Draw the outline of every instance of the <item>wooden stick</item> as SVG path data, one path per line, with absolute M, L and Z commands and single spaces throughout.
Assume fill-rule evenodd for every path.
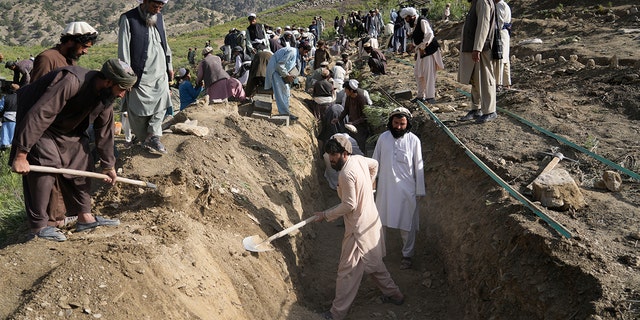
M 101 179 L 109 178 L 109 175 L 92 172 L 71 169 L 57 168 L 34 165 L 30 165 L 30 171 L 43 173 L 66 174 L 85 177 Z M 116 177 L 116 181 L 119 182 L 157 189 L 156 185 L 152 183 L 120 177 Z

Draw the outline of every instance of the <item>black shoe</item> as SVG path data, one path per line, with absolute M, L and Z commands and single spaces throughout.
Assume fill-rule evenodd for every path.
M 485 115 L 483 115 L 476 120 L 476 123 L 480 124 L 485 123 L 489 121 L 493 120 L 497 118 L 497 113 L 495 112 L 490 113 Z
M 289 114 L 289 118 L 291 121 L 295 121 L 298 120 L 298 117 L 292 114 Z
M 435 98 L 427 98 L 425 101 L 430 104 L 436 104 L 436 102 Z
M 482 113 L 480 109 L 476 109 L 478 110 L 473 110 L 469 111 L 466 115 L 460 118 L 459 121 L 468 121 L 473 119 L 477 119 L 481 117 L 482 115 Z
M 418 101 L 422 102 L 426 101 L 424 99 L 419 97 L 416 97 L 411 100 L 409 101 L 413 103 L 419 102 Z

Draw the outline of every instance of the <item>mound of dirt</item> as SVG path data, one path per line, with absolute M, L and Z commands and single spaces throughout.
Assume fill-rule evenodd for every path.
M 339 201 L 324 179 L 315 136 L 317 124 L 304 102 L 311 99 L 305 92 L 293 90 L 292 112 L 301 118 L 287 127 L 246 116 L 248 106 L 225 103 L 187 108 L 183 115 L 210 129 L 205 137 L 167 133 L 162 139 L 170 153 L 159 157 L 137 147 L 127 148 L 118 140 L 120 176 L 156 183 L 158 190 L 124 185 L 98 187 L 94 199 L 95 213 L 121 219 L 122 226 L 70 234 L 68 242 L 56 243 L 40 240 L 10 243 L 0 250 L 1 280 L 0 317 L 14 319 L 86 318 L 123 319 L 318 319 L 317 313 L 330 308 L 343 230 L 339 223 L 310 224 L 290 235 L 273 241 L 276 251 L 252 254 L 242 247 L 243 238 L 254 235 L 264 239 Z M 407 298 L 403 306 L 382 304 L 373 283 L 365 279 L 350 312 L 349 319 L 627 319 L 640 317 L 640 250 L 637 244 L 640 239 L 640 183 L 623 173 L 622 191 L 612 192 L 595 187 L 607 165 L 500 112 L 497 120 L 481 125 L 456 121 L 468 109 L 470 87 L 456 82 L 460 23 L 433 23 L 443 44 L 446 70 L 438 74 L 437 116 L 468 149 L 453 141 L 420 105 L 399 101 L 415 113 L 414 131 L 422 138 L 428 195 L 420 201 L 421 223 L 414 268 L 399 270 L 401 238 L 395 230 L 387 230 L 387 267 Z M 606 9 L 569 3 L 559 10 L 554 1 L 513 3 L 512 73 L 514 90 L 499 92 L 497 105 L 635 172 L 640 172 L 640 137 L 639 35 L 620 31 L 639 27 L 639 15 L 630 0 Z M 539 154 L 554 148 L 579 163 L 560 162 L 578 184 L 588 206 L 578 211 L 561 212 L 543 209 L 544 213 L 570 231 L 571 238 L 564 237 L 496 182 L 467 155 L 472 152 L 513 189 L 522 193 L 550 159 Z M 364 68 L 358 77 L 371 93 L 415 90 L 410 56 L 389 56 L 389 75 L 374 77 Z M 542 38 L 542 45 L 517 44 L 529 38 Z M 610 64 L 615 53 L 619 65 Z

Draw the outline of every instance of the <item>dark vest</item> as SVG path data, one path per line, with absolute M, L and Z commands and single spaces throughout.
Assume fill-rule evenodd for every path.
M 147 59 L 147 50 L 149 43 L 149 29 L 146 24 L 139 11 L 139 7 L 137 7 L 123 14 L 127 19 L 129 23 L 131 36 L 130 47 L 131 66 L 138 79 L 134 86 L 137 87 L 141 79 Z M 170 57 L 167 53 L 168 49 L 163 21 L 162 14 L 158 12 L 157 17 L 158 17 L 156 27 L 160 36 L 167 64 L 171 63 Z
M 424 18 L 420 15 L 416 21 L 416 26 L 413 32 L 412 37 L 414 44 L 417 45 L 423 42 L 425 35 L 424 31 L 421 28 L 421 22 Z M 425 53 L 421 58 L 431 55 L 436 52 L 439 47 L 440 47 L 435 36 L 434 37 L 427 47 L 425 49 Z
M 264 39 L 265 37 L 265 33 L 263 25 L 259 23 L 255 23 L 257 24 L 247 26 L 248 36 L 252 43 L 256 40 L 259 39 Z
M 491 18 L 490 22 L 489 31 L 483 47 L 483 51 L 491 49 L 491 44 L 493 40 L 495 25 L 495 20 L 493 0 L 473 0 L 463 26 L 461 52 L 472 52 L 473 48 L 478 18 L 476 14 L 476 5 L 477 1 L 485 1 L 491 8 L 491 12 L 490 14 Z

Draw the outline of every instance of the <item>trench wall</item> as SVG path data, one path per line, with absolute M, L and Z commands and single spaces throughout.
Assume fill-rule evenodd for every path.
M 469 158 L 461 147 L 457 145 L 440 129 L 428 123 L 422 134 L 427 194 L 421 226 L 426 232 L 418 233 L 429 250 L 435 250 L 443 262 L 447 275 L 447 282 L 454 296 L 458 296 L 457 306 L 464 309 L 464 319 L 583 319 L 595 313 L 594 303 L 602 294 L 601 286 L 596 279 L 580 269 L 564 261 L 560 256 L 572 253 L 571 241 L 563 238 L 510 196 Z

